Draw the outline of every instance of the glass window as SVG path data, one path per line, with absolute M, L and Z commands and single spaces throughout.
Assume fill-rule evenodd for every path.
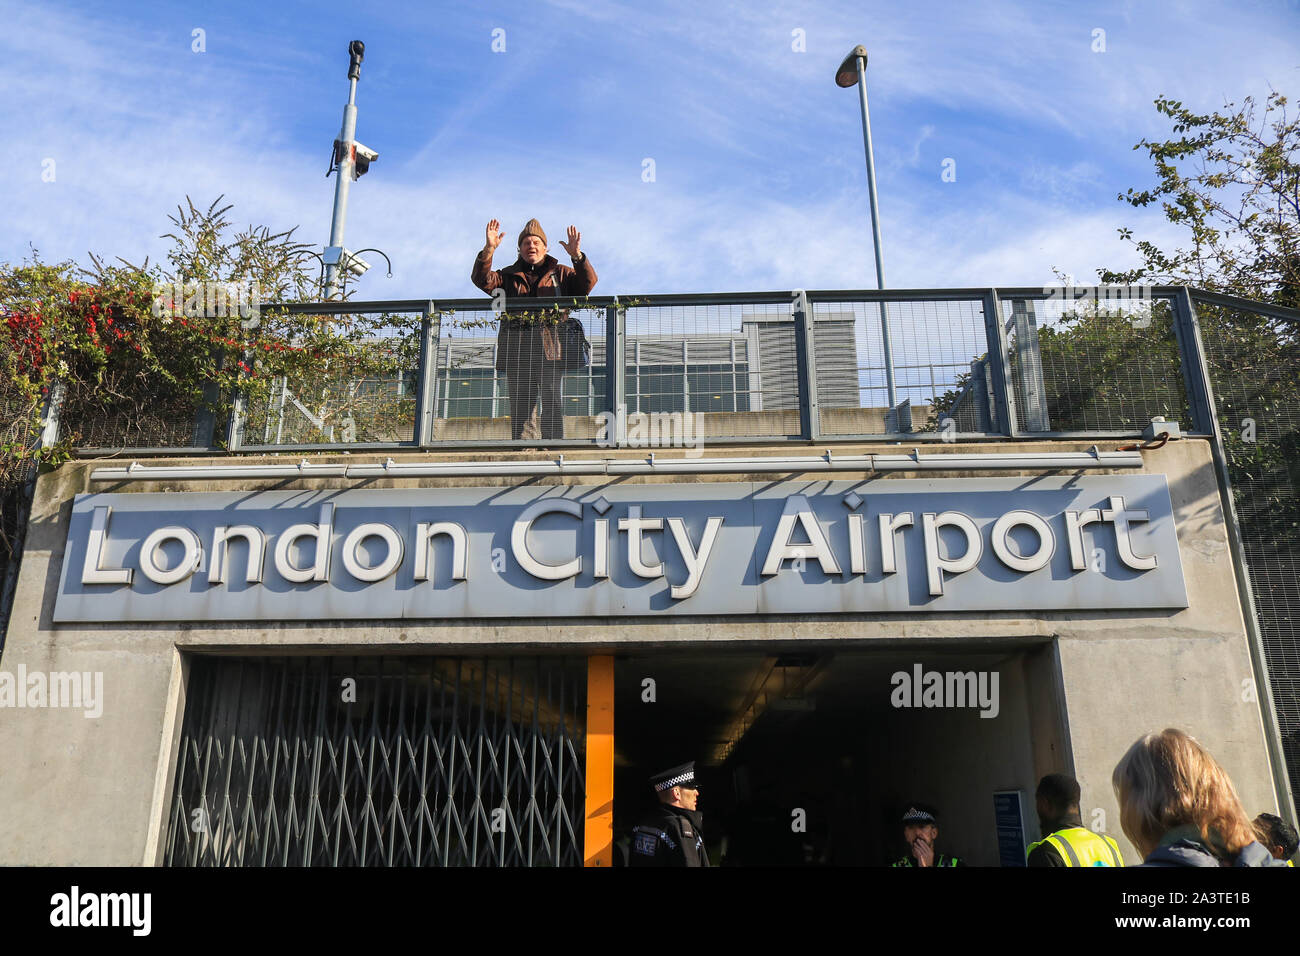
M 573 416 L 596 415 L 605 409 L 605 370 L 594 368 L 566 374 L 563 383 L 563 414 Z
M 638 368 L 637 385 L 637 394 L 639 398 L 639 411 L 645 413 L 683 411 L 685 404 L 685 382 L 684 367 L 680 365 L 643 365 Z
M 747 363 L 740 363 L 734 366 L 729 364 L 649 365 L 628 368 L 629 410 L 645 412 L 678 412 L 686 410 L 688 394 L 690 410 L 694 412 L 729 412 L 750 410 Z
M 439 413 L 446 418 L 473 417 L 494 417 L 494 373 L 492 369 L 446 369 L 443 381 L 443 392 L 439 404 Z M 501 398 L 506 394 L 503 382 Z

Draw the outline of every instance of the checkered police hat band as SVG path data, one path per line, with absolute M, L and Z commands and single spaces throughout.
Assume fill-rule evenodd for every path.
M 660 792 L 685 783 L 691 783 L 695 780 L 693 772 L 687 772 L 670 778 L 655 785 L 656 792 Z

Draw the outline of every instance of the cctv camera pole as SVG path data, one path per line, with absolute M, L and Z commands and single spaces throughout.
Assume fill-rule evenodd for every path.
M 882 243 L 878 211 L 878 204 L 865 74 L 868 53 L 863 46 L 856 46 L 841 66 L 836 78 L 840 85 L 851 85 L 851 80 L 845 81 L 847 77 L 846 70 L 850 61 L 855 61 L 860 100 L 869 190 L 869 196 L 878 289 L 885 290 L 885 280 L 883 272 Z M 888 400 L 891 411 L 897 407 L 892 350 L 886 304 L 882 301 L 879 306 Z
M 364 44 L 360 41 L 352 41 L 349 45 L 350 63 L 348 71 L 349 85 L 349 98 L 344 108 L 342 125 L 339 141 L 341 147 L 335 146 L 338 166 L 329 247 L 326 251 L 326 299 L 333 299 L 337 290 L 337 279 L 340 266 L 347 265 L 342 261 L 347 199 L 355 168 L 356 90 L 364 53 Z

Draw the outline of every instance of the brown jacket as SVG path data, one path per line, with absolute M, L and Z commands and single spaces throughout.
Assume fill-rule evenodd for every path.
M 503 285 L 508 297 L 565 296 L 583 296 L 589 294 L 597 281 L 597 275 L 588 257 L 584 252 L 576 270 L 561 264 L 549 253 L 535 266 L 529 266 L 520 257 L 511 265 L 499 270 L 491 270 L 492 254 L 481 251 L 475 260 L 471 276 L 475 286 L 490 294 Z M 553 271 L 558 272 L 560 283 L 557 291 L 549 278 Z
M 475 260 L 471 276 L 475 285 L 485 292 L 491 293 L 503 286 L 508 297 L 586 296 L 597 282 L 597 276 L 588 256 L 584 252 L 575 269 L 559 264 L 556 259 L 548 254 L 535 266 L 530 266 L 519 258 L 511 265 L 499 270 L 491 270 L 492 253 L 481 251 Z M 500 321 L 495 368 L 508 377 L 531 377 L 542 373 L 544 365 L 556 371 L 573 356 L 551 359 L 545 358 L 541 327 L 537 324 L 507 316 Z M 566 311 L 560 321 L 569 319 Z

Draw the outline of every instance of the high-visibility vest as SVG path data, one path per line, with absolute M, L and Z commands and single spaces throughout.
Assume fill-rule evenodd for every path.
M 1068 867 L 1095 866 L 1124 867 L 1124 862 L 1116 842 L 1109 837 L 1095 833 L 1083 827 L 1070 827 L 1058 831 L 1029 846 L 1028 853 L 1044 843 L 1050 844 L 1059 854 Z

